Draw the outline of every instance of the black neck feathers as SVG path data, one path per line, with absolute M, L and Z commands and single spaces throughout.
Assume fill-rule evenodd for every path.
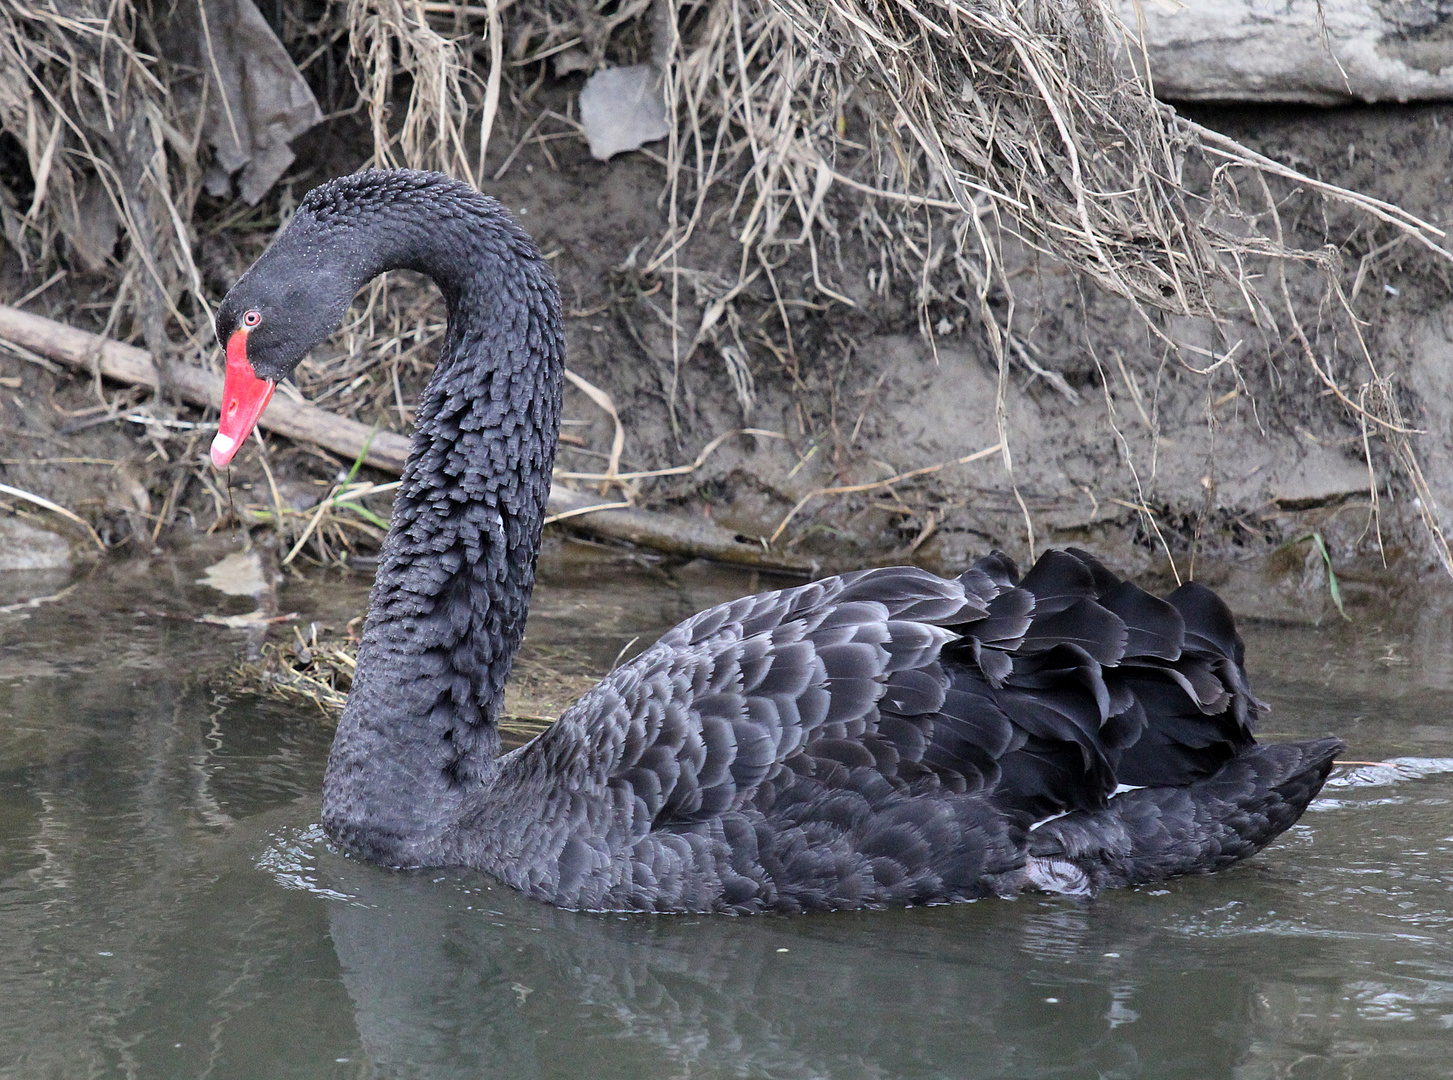
M 487 775 L 498 749 L 497 721 L 503 690 L 524 629 L 557 440 L 564 352 L 556 282 L 535 246 L 495 201 L 434 173 L 374 172 L 347 177 L 312 192 L 299 211 L 311 215 L 321 251 L 337 251 L 360 286 L 378 273 L 403 268 L 426 274 L 439 286 L 448 304 L 448 329 L 434 374 L 420 400 L 412 446 L 381 558 L 358 659 L 358 672 L 329 760 L 324 793 L 324 819 L 336 840 L 382 861 L 405 865 L 423 861 L 455 815 L 461 791 Z

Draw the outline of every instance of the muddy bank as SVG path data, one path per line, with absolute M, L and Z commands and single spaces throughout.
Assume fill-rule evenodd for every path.
M 843 232 L 824 275 L 850 304 L 815 290 L 803 258 L 785 260 L 781 282 L 758 281 L 737 300 L 733 338 L 698 336 L 708 302 L 692 280 L 733 274 L 740 251 L 728 236 L 700 229 L 668 271 L 644 276 L 636 267 L 642 241 L 664 228 L 661 166 L 642 153 L 596 162 L 579 136 L 531 142 L 497 138 L 490 153 L 510 167 L 490 188 L 550 254 L 565 296 L 571 368 L 612 398 L 624 437 L 619 473 L 690 463 L 717 435 L 747 427 L 770 434 L 728 436 L 698 469 L 682 475 L 582 487 L 673 514 L 703 517 L 834 568 L 906 558 L 947 570 L 994 546 L 1027 558 L 1032 547 L 1079 543 L 1131 574 L 1194 573 L 1196 560 L 1254 558 L 1302 582 L 1326 573 L 1309 535 L 1318 533 L 1343 576 L 1432 573 L 1438 563 L 1410 491 L 1389 466 L 1389 451 L 1351 409 L 1335 407 L 1285 329 L 1171 319 L 1152 327 L 1129 307 L 1025 246 L 1009 243 L 1018 349 L 1002 382 L 979 320 L 953 298 L 928 300 L 883 258 L 881 237 Z M 0 352 L 0 481 L 50 498 L 90 520 L 108 546 L 149 549 L 175 536 L 309 513 L 350 462 L 276 437 L 241 454 L 230 478 L 212 477 L 204 463 L 208 416 L 135 390 L 73 377 L 29 357 Z M 1288 195 L 1287 224 L 1304 248 L 1334 238 L 1359 271 L 1355 304 L 1375 361 L 1397 380 L 1439 515 L 1453 507 L 1453 403 L 1447 265 L 1383 230 Z M 1197 118 L 1317 177 L 1386 199 L 1437 222 L 1447 197 L 1453 108 L 1437 107 L 1197 111 Z M 390 295 L 365 294 L 361 319 L 300 370 L 301 389 L 348 416 L 403 431 L 441 329 L 442 309 L 424 282 L 397 274 Z M 270 203 L 236 229 L 208 232 L 206 243 L 219 292 L 261 248 L 278 214 L 310 186 L 363 160 L 360 126 L 346 119 L 326 126 Z M 578 474 L 606 472 L 616 422 L 584 392 L 569 389 L 560 468 Z M 27 302 L 26 309 L 99 331 L 109 308 L 104 280 L 73 273 Z M 325 560 L 369 553 L 378 525 L 361 518 L 301 556 Z M 0 301 L 14 302 L 36 287 L 7 251 Z M 1316 341 L 1343 379 L 1364 382 L 1339 341 Z M 45 511 L 10 498 L 5 507 L 39 527 L 72 528 Z M 1290 271 L 1289 290 L 1315 311 L 1314 275 Z M 1000 454 L 955 464 L 1007 436 L 1013 475 Z M 564 81 L 541 99 L 565 109 L 574 86 Z M 181 348 L 210 364 L 211 342 Z M 388 514 L 383 496 L 367 504 L 375 520 Z M 505 119 L 522 133 L 530 121 L 522 114 Z

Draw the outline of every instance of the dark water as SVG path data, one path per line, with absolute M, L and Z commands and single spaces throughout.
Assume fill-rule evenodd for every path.
M 1342 733 L 1356 758 L 1401 762 L 1343 777 L 1296 829 L 1255 860 L 1225 874 L 1107 895 L 1090 905 L 1042 897 L 912 911 L 787 918 L 657 918 L 572 915 L 529 903 L 470 872 L 389 873 L 334 856 L 317 837 L 318 787 L 331 729 L 312 708 L 229 693 L 219 670 L 241 651 L 241 634 L 162 614 L 240 608 L 193 582 L 206 560 L 163 560 L 105 568 L 56 604 L 0 615 L 0 1077 L 42 1077 L 899 1078 L 938 1077 L 1409 1078 L 1453 1076 L 1453 754 L 1453 639 L 1446 600 L 1351 626 L 1245 628 L 1256 687 L 1276 708 L 1263 730 L 1281 734 Z M 556 552 L 547 562 L 531 643 L 565 642 L 605 666 L 629 640 L 758 583 L 696 566 L 669 572 L 627 559 Z M 364 602 L 366 583 L 351 581 L 289 592 L 284 606 L 343 621 Z M 0 578 L 0 605 L 64 583 Z

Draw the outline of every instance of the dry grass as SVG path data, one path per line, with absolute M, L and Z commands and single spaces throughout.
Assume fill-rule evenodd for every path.
M 406 0 L 348 0 L 346 11 L 350 50 L 355 60 L 361 98 L 367 107 L 373 132 L 374 165 L 437 169 L 477 184 L 483 168 L 472 167 L 466 144 L 466 123 L 478 107 L 482 161 L 498 100 L 499 64 L 492 65 L 482 103 L 473 92 L 477 83 L 466 47 L 454 37 L 438 32 L 427 11 L 451 6 Z M 408 75 L 409 93 L 396 131 L 391 130 L 397 75 Z M 499 47 L 500 30 L 497 0 L 487 0 L 485 20 L 493 50 Z
M 327 721 L 335 722 L 346 702 L 356 667 L 358 640 L 355 621 L 341 634 L 313 623 L 307 629 L 292 627 L 290 637 L 263 644 L 261 660 L 240 665 L 234 673 L 240 689 L 277 694 L 316 706 Z M 527 649 L 518 659 L 508 687 L 500 729 L 508 745 L 519 745 L 538 734 L 599 678 L 596 673 L 561 674 L 561 670 L 580 666 L 575 656 L 558 656 L 537 646 Z
M 194 330 L 184 293 L 205 311 L 201 280 L 192 259 L 191 218 L 200 187 L 199 112 L 180 104 L 186 75 L 170 70 L 140 8 L 127 0 L 15 0 L 0 7 L 0 126 L 21 142 L 34 184 L 29 205 L 21 206 L 0 187 L 0 220 L 5 238 L 31 273 L 41 277 L 57 270 L 62 237 L 79 270 L 112 272 L 117 288 L 105 332 L 139 333 L 154 354 L 171 353 L 171 329 L 189 338 Z M 127 240 L 118 263 L 112 251 L 119 235 Z
M 668 227 L 642 257 L 637 273 L 666 282 L 672 373 L 689 363 L 720 362 L 746 414 L 756 394 L 749 356 L 769 352 L 793 381 L 812 360 L 793 341 L 789 307 L 802 302 L 853 305 L 833 275 L 848 244 L 877 253 L 870 286 L 911 288 L 926 338 L 967 317 L 982 326 L 1000 368 L 1001 459 L 1014 477 L 1004 406 L 1011 367 L 1020 366 L 1070 398 L 1076 391 L 1035 357 L 1008 277 L 1006 247 L 1023 243 L 1049 253 L 1140 311 L 1150 332 L 1167 338 L 1166 316 L 1254 320 L 1269 341 L 1290 341 L 1327 395 L 1316 403 L 1362 428 L 1376 505 L 1379 468 L 1399 471 L 1418 500 L 1441 559 L 1453 570 L 1398 392 L 1366 346 L 1349 298 L 1357 287 L 1331 249 L 1296 249 L 1281 218 L 1289 191 L 1339 203 L 1446 258 L 1441 232 L 1393 207 L 1306 177 L 1176 115 L 1134 71 L 1134 36 L 1104 0 L 897 0 L 626 0 L 486 0 L 468 4 L 403 0 L 347 0 L 314 25 L 293 27 L 309 58 L 345 47 L 372 127 L 375 162 L 437 168 L 481 184 L 486 147 L 505 98 L 520 112 L 532 108 L 522 82 L 571 49 L 591 63 L 665 60 L 674 128 L 663 160 Z M 201 120 L 175 89 L 193 77 L 164 63 L 141 0 L 17 0 L 0 11 L 0 124 L 20 139 L 36 185 L 30 206 L 0 201 L 0 225 L 37 278 L 53 272 L 58 235 L 82 258 L 98 246 L 95 207 L 107 207 L 128 242 L 111 268 L 118 286 L 106 331 L 144 337 L 154 352 L 168 348 L 169 329 L 204 349 L 207 298 L 193 260 Z M 409 388 L 426 374 L 442 325 L 437 306 L 379 283 L 337 340 L 343 357 L 300 369 L 300 384 L 319 404 L 399 430 L 408 426 Z M 1178 354 L 1184 369 L 1243 385 L 1233 343 L 1223 339 L 1205 356 Z M 730 231 L 740 255 L 729 272 L 692 266 L 693 237 Z M 1288 264 L 1319 271 L 1323 295 L 1299 300 L 1285 282 Z M 781 324 L 770 336 L 749 308 L 768 296 Z M 317 537 L 367 533 L 327 517 L 313 529 Z M 1340 361 L 1324 342 L 1334 335 L 1357 363 Z M 274 498 L 277 524 L 293 516 Z M 1034 520 L 1020 498 L 1032 544 Z
M 1448 259 L 1442 231 L 1386 203 L 1313 179 L 1181 117 L 1137 73 L 1138 40 L 1105 0 L 1017 4 L 1002 0 L 905 0 L 887 7 L 873 0 L 705 0 L 676 4 L 574 5 L 554 1 L 508 9 L 509 58 L 520 67 L 577 47 L 599 62 L 609 50 L 618 63 L 667 58 L 667 98 L 676 123 L 664 158 L 669 225 L 641 270 L 669 283 L 673 373 L 710 345 L 748 414 L 755 394 L 747 355 L 766 347 L 795 381 L 802 371 L 787 308 L 802 299 L 853 305 L 831 276 L 844 244 L 856 241 L 878 252 L 877 286 L 912 281 L 924 337 L 937 333 L 932 313 L 957 308 L 982 325 L 1000 367 L 1000 454 L 1013 482 L 1013 457 L 1003 402 L 1011 366 L 1021 366 L 1072 400 L 1077 396 L 1060 374 L 1039 364 L 1016 316 L 1005 242 L 1029 244 L 1130 303 L 1185 369 L 1208 379 L 1220 373 L 1248 392 L 1233 342 L 1224 337 L 1207 356 L 1185 355 L 1164 330 L 1166 316 L 1206 317 L 1217 328 L 1249 318 L 1269 341 L 1290 340 L 1328 394 L 1326 404 L 1363 428 L 1375 508 L 1380 467 L 1394 467 L 1412 490 L 1437 553 L 1451 573 L 1453 564 L 1396 390 L 1368 348 L 1347 294 L 1355 287 L 1333 248 L 1299 249 L 1287 241 L 1281 210 L 1292 192 L 1343 205 Z M 694 233 L 729 229 L 741 252 L 734 273 L 699 270 L 688 263 Z M 779 312 L 780 335 L 744 337 L 743 302 L 755 301 L 764 282 Z M 1324 293 L 1310 305 L 1295 300 L 1285 282 L 1289 263 L 1310 267 L 1322 277 Z M 452 18 L 456 30 L 489 16 L 487 42 L 499 42 L 499 9 L 431 7 L 435 19 Z M 1356 383 L 1339 377 L 1321 338 L 1340 335 L 1368 375 Z M 446 96 L 414 97 L 426 127 L 445 130 Z M 810 265 L 813 296 L 796 295 L 788 263 L 804 257 Z M 702 316 L 688 335 L 683 310 L 694 305 Z M 1033 517 L 1020 499 L 1032 547 Z M 498 53 L 487 69 L 497 79 Z
M 1347 296 L 1344 269 L 1332 249 L 1298 250 L 1286 242 L 1279 207 L 1289 185 L 1381 221 L 1446 258 L 1441 231 L 1385 203 L 1301 175 L 1177 115 L 1125 61 L 1134 37 L 1102 2 L 1021 4 L 990 0 L 908 0 L 886 7 L 870 0 L 770 0 L 755 5 L 712 3 L 682 36 L 671 75 L 679 122 L 667 158 L 673 218 L 650 269 L 672 271 L 695 229 L 722 229 L 722 202 L 742 253 L 735 279 L 692 278 L 706 313 L 692 341 L 672 343 L 678 367 L 705 341 L 742 349 L 731 307 L 759 278 L 767 281 L 788 327 L 780 269 L 795 250 L 806 252 L 819 294 L 850 305 L 828 276 L 834 250 L 851 230 L 879 249 L 882 273 L 915 282 L 922 334 L 934 337 L 932 310 L 958 306 L 978 318 L 999 361 L 1001 453 L 1013 481 L 1011 442 L 1003 420 L 1009 365 L 1019 363 L 1072 397 L 1061 378 L 1037 364 L 1018 324 L 1003 246 L 1010 236 L 1048 253 L 1139 309 L 1151 332 L 1164 338 L 1162 316 L 1250 317 L 1271 341 L 1291 337 L 1338 409 L 1352 416 L 1370 440 L 1382 440 L 1413 491 L 1441 559 L 1453 567 L 1396 393 L 1368 349 Z M 1338 381 L 1332 361 L 1312 343 L 1323 323 L 1334 323 L 1372 375 L 1357 386 Z M 1308 264 L 1321 272 L 1325 290 L 1310 330 L 1285 284 L 1288 263 Z M 1225 366 L 1241 381 L 1229 340 L 1208 357 L 1180 356 L 1184 368 L 1208 377 Z M 1032 548 L 1034 522 L 1023 507 Z

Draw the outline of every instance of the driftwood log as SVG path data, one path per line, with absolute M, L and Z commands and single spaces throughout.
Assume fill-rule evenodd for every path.
M 706 521 L 683 518 L 609 504 L 610 508 L 592 509 L 607 500 L 556 483 L 550 493 L 549 514 L 569 529 L 607 539 L 623 541 L 674 555 L 703 558 L 775 572 L 810 575 L 816 568 L 809 560 L 779 552 Z M 158 368 L 150 352 L 0 304 L 0 338 L 70 367 L 119 382 L 157 388 Z M 259 426 L 292 439 L 313 442 L 352 461 L 362 454 L 366 464 L 395 473 L 401 472 L 410 445 L 407 436 L 378 430 L 279 393 L 259 420 Z M 167 384 L 177 396 L 198 406 L 218 408 L 223 388 L 221 377 L 194 365 L 166 363 L 164 371 Z

